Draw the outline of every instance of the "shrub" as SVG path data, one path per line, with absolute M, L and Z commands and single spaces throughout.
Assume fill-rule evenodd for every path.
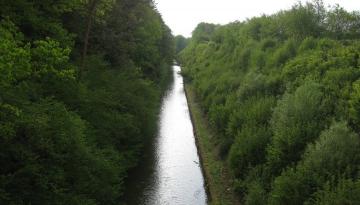
M 296 45 L 294 40 L 288 40 L 282 47 L 276 50 L 271 61 L 271 65 L 278 66 L 280 66 L 286 63 L 288 60 L 296 55 Z
M 262 205 L 266 204 L 267 200 L 267 193 L 262 184 L 258 181 L 253 181 L 249 186 L 247 195 L 245 197 L 244 202 L 245 200 L 245 205 Z
M 358 166 L 360 162 L 360 141 L 359 136 L 350 130 L 344 121 L 338 123 L 334 123 L 328 130 L 324 131 L 316 142 L 308 146 L 301 162 L 299 162 L 296 168 L 290 168 L 283 172 L 280 176 L 275 179 L 269 202 L 272 204 L 302 204 L 306 201 L 311 199 L 312 195 L 318 190 L 319 190 L 329 181 L 340 182 L 342 177 L 353 178 L 357 178 Z
M 282 169 L 298 161 L 303 153 L 307 143 L 314 141 L 327 124 L 327 113 L 329 113 L 329 102 L 326 101 L 326 97 L 322 90 L 321 85 L 310 81 L 297 88 L 295 92 L 291 94 L 289 93 L 285 94 L 283 98 L 279 101 L 277 106 L 274 111 L 271 121 L 271 125 L 274 135 L 271 144 L 268 149 L 268 163 L 272 169 L 273 173 L 280 173 Z
M 350 179 L 341 179 L 338 183 L 338 184 L 334 186 L 329 183 L 326 184 L 323 189 L 315 193 L 314 199 L 306 203 L 306 205 L 314 204 L 315 205 L 355 205 L 360 203 L 360 181 L 358 180 L 355 181 Z
M 266 127 L 260 127 L 253 125 L 244 125 L 242 129 L 239 134 L 236 138 L 234 144 L 232 144 L 231 149 L 229 155 L 229 162 L 230 166 L 236 175 L 244 177 L 247 173 L 249 168 L 256 165 L 265 162 L 265 149 L 270 139 L 271 135 L 269 131 Z

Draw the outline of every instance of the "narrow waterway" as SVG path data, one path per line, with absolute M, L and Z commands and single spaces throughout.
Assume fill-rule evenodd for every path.
M 128 205 L 204 205 L 208 202 L 204 185 L 204 180 L 201 169 L 191 121 L 184 89 L 182 76 L 179 74 L 180 70 L 180 66 L 173 66 L 174 81 L 163 100 L 160 116 L 158 136 L 151 147 L 146 151 L 147 155 L 138 168 L 131 173 L 130 180 L 128 184 L 125 197 Z

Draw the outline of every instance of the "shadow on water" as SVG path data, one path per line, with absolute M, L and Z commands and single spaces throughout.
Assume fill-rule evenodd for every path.
M 142 157 L 139 161 L 138 166 L 130 170 L 129 175 L 125 181 L 125 187 L 126 187 L 124 195 L 125 205 L 137 205 L 144 204 L 144 194 L 148 192 L 146 189 L 148 189 L 150 184 L 155 184 L 154 180 L 156 179 L 155 175 L 156 167 L 155 168 L 156 162 L 156 149 L 157 137 L 152 138 L 147 144 L 145 144 Z M 163 102 L 173 89 L 174 83 L 172 76 L 171 81 L 168 86 L 163 96 Z M 159 135 L 160 125 L 162 124 L 158 123 L 157 135 Z

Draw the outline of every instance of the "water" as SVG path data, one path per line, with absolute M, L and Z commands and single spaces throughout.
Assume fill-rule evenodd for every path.
M 190 118 L 187 102 L 184 91 L 182 75 L 178 74 L 180 70 L 180 66 L 174 66 L 174 82 L 164 98 L 162 103 L 162 107 L 159 122 L 159 133 L 153 145 L 146 152 L 146 157 L 140 166 L 131 174 L 125 196 L 128 205 L 135 205 L 139 204 L 144 205 L 205 205 L 207 200 L 206 193 L 204 186 L 204 179 L 202 174 L 198 155 L 194 137 L 192 124 Z

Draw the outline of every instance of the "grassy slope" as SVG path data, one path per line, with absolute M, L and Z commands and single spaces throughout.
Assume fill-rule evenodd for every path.
M 202 162 L 203 170 L 205 175 L 207 187 L 209 192 L 211 196 L 209 196 L 211 205 L 235 205 L 240 204 L 233 193 L 234 192 L 230 189 L 233 179 L 227 168 L 226 162 L 218 158 L 216 151 L 216 145 L 213 139 L 214 138 L 212 133 L 216 133 L 209 127 L 206 117 L 204 115 L 196 98 L 196 94 L 192 88 L 191 84 L 185 83 L 185 89 L 187 98 L 192 120 L 199 153 Z

